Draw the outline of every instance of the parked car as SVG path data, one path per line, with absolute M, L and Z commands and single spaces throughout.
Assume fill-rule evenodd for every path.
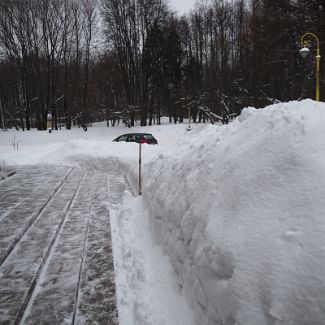
M 152 134 L 146 133 L 128 133 L 130 134 L 125 134 L 120 136 L 113 140 L 113 141 L 118 142 L 122 141 L 129 142 L 134 142 L 144 144 L 144 143 L 151 144 L 158 144 L 158 142 L 154 137 Z

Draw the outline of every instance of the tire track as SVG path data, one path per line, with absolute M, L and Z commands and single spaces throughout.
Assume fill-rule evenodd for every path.
M 88 217 L 91 203 L 92 189 L 94 182 L 94 176 L 92 172 L 85 171 L 85 175 L 77 192 L 74 200 L 71 205 L 71 209 L 67 214 L 56 239 L 52 246 L 51 252 L 39 276 L 39 280 L 26 308 L 23 316 L 21 320 L 21 324 L 36 324 L 43 323 L 64 324 L 72 323 L 75 305 L 78 298 L 78 293 L 77 293 L 80 269 L 82 268 L 82 260 L 84 252 L 83 248 L 87 231 Z
M 84 179 L 86 172 L 84 171 L 76 190 L 74 194 L 68 204 L 64 212 L 63 211 L 64 215 L 60 222 L 59 226 L 56 230 L 54 235 L 48 248 L 43 258 L 43 260 L 39 268 L 24 302 L 21 307 L 17 318 L 14 323 L 16 325 L 22 323 L 24 323 L 23 319 L 26 311 L 30 302 L 35 294 L 34 290 L 41 275 L 44 269 L 46 269 L 51 251 L 55 245 L 58 239 L 58 236 L 60 233 L 69 211 L 74 202 L 77 195 L 80 189 L 82 182 Z
M 82 272 L 79 284 L 79 292 L 76 310 L 76 315 L 72 324 L 95 324 L 102 325 L 107 324 L 114 325 L 118 325 L 118 316 L 116 298 L 115 276 L 114 271 L 111 233 L 110 218 L 110 211 L 108 201 L 108 182 L 109 177 L 107 173 L 99 173 L 96 178 L 95 183 L 95 188 L 86 243 Z
M 87 324 L 118 324 L 117 312 L 109 210 L 120 204 L 124 190 L 128 190 L 135 196 L 135 192 L 118 161 L 113 159 L 106 160 L 82 161 L 87 170 L 73 169 L 67 173 L 62 181 L 36 214 L 28 227 L 24 226 L 24 231 L 10 251 L 0 266 L 0 324 Z M 38 199 L 38 207 L 41 200 L 37 194 L 44 193 L 41 199 L 53 192 L 41 186 L 33 196 L 21 203 L 30 204 L 30 211 L 35 211 L 36 204 L 31 204 L 33 200 Z M 51 182 L 56 185 L 64 174 L 54 173 L 44 173 L 41 185 Z M 32 181 L 22 183 L 23 175 L 21 174 L 20 181 L 23 185 L 26 194 Z M 7 197 L 13 193 L 5 191 Z M 1 256 L 1 235 L 0 237 L 0 258 Z M 26 222 L 21 214 L 21 221 Z M 17 187 L 16 181 L 13 185 Z
M 0 247 L 0 268 L 2 264 L 3 264 L 15 247 L 20 241 L 23 237 L 24 235 L 32 225 L 38 218 L 47 207 L 48 207 L 55 196 L 62 187 L 72 173 L 74 169 L 70 169 L 63 179 L 59 184 L 54 190 L 51 195 L 40 207 L 24 225 L 22 228 L 18 230 L 18 234 L 11 239 L 4 248 Z M 3 242 L 5 238 L 1 238 Z M 8 216 L 7 214 L 6 219 Z
M 93 198 L 94 198 L 95 182 L 93 182 L 92 185 L 91 202 L 88 213 L 86 229 L 84 237 L 84 241 L 83 245 L 82 254 L 79 272 L 78 277 L 77 287 L 73 312 L 72 321 L 72 325 L 76 324 L 75 323 L 76 314 L 79 300 L 80 290 L 81 277 L 84 265 L 85 254 L 86 250 L 87 239 L 89 230 L 89 224 L 92 210 Z M 95 180 L 96 174 L 96 173 L 95 173 L 94 178 Z
M 0 324 L 19 324 L 25 312 L 43 268 L 51 254 L 51 250 L 59 234 L 67 214 L 71 207 L 78 192 L 85 174 L 76 170 L 70 170 L 60 185 L 55 189 L 55 195 L 51 197 L 41 211 L 20 237 L 0 267 Z M 58 210 L 63 212 L 57 213 Z M 74 188 L 74 192 L 70 191 Z M 41 214 L 43 216 L 38 218 Z

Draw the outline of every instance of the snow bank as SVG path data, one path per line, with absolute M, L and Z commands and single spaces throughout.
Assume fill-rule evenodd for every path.
M 209 126 L 198 134 L 186 135 L 183 140 L 155 157 L 147 164 L 143 191 L 145 200 L 150 210 L 154 235 L 169 256 L 182 284 L 188 300 L 194 310 L 197 324 L 271 325 L 275 324 L 298 325 L 316 325 L 325 324 L 325 200 L 325 104 L 306 100 L 301 102 L 272 105 L 262 110 L 248 108 L 243 111 L 240 117 L 228 126 Z
M 131 194 L 127 193 L 124 198 L 124 203 L 120 210 L 111 209 L 110 214 L 112 229 L 114 260 L 114 265 L 116 273 L 117 299 L 119 314 L 119 324 L 132 325 L 178 325 L 182 324 L 191 325 L 195 325 L 193 315 L 179 290 L 174 272 L 168 257 L 163 254 L 161 247 L 155 244 L 151 235 L 150 228 L 149 216 L 143 204 L 143 200 L 139 197 L 134 198 Z
M 149 215 L 138 199 L 127 207 L 115 229 L 122 239 L 119 243 L 133 253 L 125 255 L 128 261 L 144 267 L 146 278 L 139 271 L 139 280 L 135 285 L 133 276 L 139 269 L 132 270 L 128 290 L 134 290 L 124 297 L 126 307 L 119 313 L 128 316 L 131 307 L 141 300 L 141 309 L 134 308 L 135 314 L 140 310 L 144 319 L 148 316 L 150 325 L 181 323 L 173 311 L 170 316 L 152 314 L 164 312 L 159 307 L 159 297 L 162 305 L 168 302 L 169 293 L 159 294 L 162 288 L 149 265 L 155 258 L 158 248 L 150 246 L 146 220 L 150 218 L 154 236 L 169 256 L 188 301 L 194 310 L 197 324 L 250 325 L 325 325 L 325 202 L 325 104 L 307 100 L 271 106 L 262 110 L 247 107 L 236 121 L 227 126 L 196 126 L 191 132 L 185 132 L 185 125 L 166 125 L 143 128 L 137 127 L 131 131 L 151 132 L 159 141 L 159 146 L 143 146 L 143 197 L 150 210 Z M 112 143 L 115 137 L 130 130 L 120 127 L 112 128 L 99 125 L 85 132 L 81 129 L 48 133 L 36 131 L 23 132 L 9 131 L 0 133 L 0 165 L 31 164 L 85 165 L 109 170 L 107 157 L 117 157 L 121 163 L 121 172 L 126 172 L 125 165 L 135 181 L 137 174 L 138 146 L 130 143 Z M 169 268 L 159 266 L 169 263 L 163 257 L 154 262 L 168 278 L 169 289 L 175 285 Z M 175 305 L 174 311 L 182 309 L 174 296 L 164 310 L 171 310 L 170 305 Z M 151 285 L 152 289 L 148 299 L 147 290 Z M 20 143 L 17 151 L 13 143 Z M 157 303 L 151 303 L 155 295 Z M 184 325 L 190 321 L 184 318 Z

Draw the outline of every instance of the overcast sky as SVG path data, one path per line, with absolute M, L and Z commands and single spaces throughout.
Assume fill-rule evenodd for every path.
M 177 11 L 178 14 L 180 15 L 184 14 L 189 13 L 190 10 L 194 8 L 194 6 L 195 0 L 169 0 L 170 5 L 171 9 Z

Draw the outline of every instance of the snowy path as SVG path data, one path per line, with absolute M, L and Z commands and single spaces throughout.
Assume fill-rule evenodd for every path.
M 13 179 L 9 179 L 1 183 L 1 194 L 0 207 L 1 211 L 0 218 L 0 265 L 2 264 L 12 249 L 29 227 L 49 203 L 49 201 L 61 186 L 65 179 L 71 171 L 70 169 L 56 168 L 51 177 L 51 171 L 44 168 L 34 168 L 34 170 L 28 172 L 28 180 L 26 180 L 26 172 L 23 168 Z
M 95 170 L 73 169 L 66 167 L 39 166 L 19 167 L 15 176 L 0 183 L 1 226 L 0 239 L 1 258 L 0 275 L 0 324 L 6 324 L 49 324 L 90 324 L 94 323 L 103 324 L 117 324 L 115 291 L 109 215 L 109 203 L 119 200 L 126 186 L 124 178 L 114 173 L 114 164 L 111 164 L 112 168 L 111 174 Z

